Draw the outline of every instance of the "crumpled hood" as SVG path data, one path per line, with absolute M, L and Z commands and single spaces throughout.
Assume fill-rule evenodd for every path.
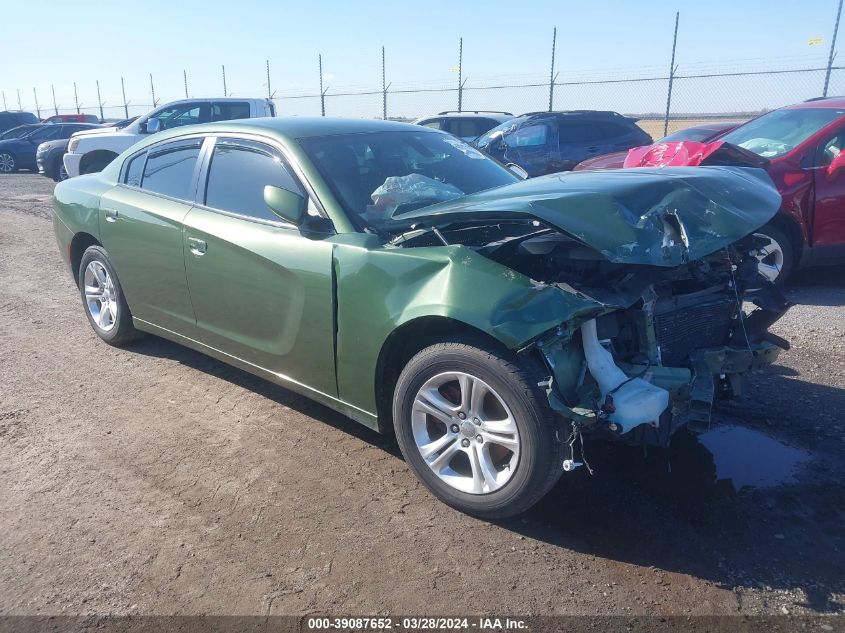
M 665 167 L 560 173 L 523 181 L 419 209 L 392 215 L 393 220 L 425 226 L 443 226 L 454 223 L 531 217 L 553 226 L 598 251 L 612 262 L 643 264 L 671 267 L 706 256 L 731 244 L 768 222 L 780 209 L 781 197 L 765 170 L 737 167 Z

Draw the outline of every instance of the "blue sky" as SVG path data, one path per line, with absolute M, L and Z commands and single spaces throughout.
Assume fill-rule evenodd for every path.
M 222 92 L 221 63 L 226 65 L 228 91 L 239 96 L 265 95 L 265 59 L 270 59 L 272 88 L 280 95 L 318 91 L 317 54 L 322 53 L 325 82 L 331 90 L 378 87 L 381 81 L 381 45 L 387 49 L 387 79 L 395 87 L 454 83 L 459 38 L 464 37 L 464 76 L 476 84 L 530 75 L 542 81 L 548 71 L 552 26 L 558 26 L 557 65 L 561 80 L 573 76 L 666 73 L 675 10 L 681 11 L 677 61 L 680 70 L 825 63 L 832 32 L 837 0 L 779 2 L 756 0 L 689 2 L 654 0 L 647 2 L 488 1 L 370 2 L 317 2 L 186 0 L 150 0 L 132 4 L 75 0 L 71 11 L 64 1 L 42 3 L 36 12 L 29 3 L 5 0 L 3 36 L 4 50 L 15 52 L 0 69 L 0 86 L 10 107 L 16 107 L 19 88 L 24 106 L 33 110 L 33 86 L 37 88 L 42 106 L 51 105 L 50 84 L 54 84 L 61 107 L 73 106 L 73 81 L 77 82 L 80 101 L 89 108 L 96 105 L 95 79 L 99 79 L 104 100 L 109 104 L 120 103 L 120 76 L 125 77 L 128 99 L 137 104 L 150 103 L 148 73 L 153 72 L 157 97 L 163 101 L 183 97 L 182 70 L 187 70 L 190 96 L 218 95 Z M 808 46 L 810 38 L 823 38 L 822 45 Z

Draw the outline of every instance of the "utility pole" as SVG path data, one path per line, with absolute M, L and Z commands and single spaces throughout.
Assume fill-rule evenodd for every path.
M 463 88 L 462 79 L 462 36 L 459 41 L 459 52 L 458 75 L 458 112 L 462 112 L 462 92 Z
M 835 56 L 835 46 L 837 37 L 841 14 L 843 4 L 843 0 L 839 0 L 830 50 L 823 91 L 823 96 L 826 97 L 828 93 L 829 81 L 831 73 L 833 61 Z
M 53 98 L 54 111 L 57 116 L 58 114 L 58 110 L 56 98 L 55 93 L 54 85 L 51 84 L 52 100 Z
M 675 57 L 678 31 L 679 17 L 679 12 L 676 12 L 673 41 L 670 65 L 669 74 L 668 88 L 666 109 L 664 121 L 664 136 L 668 134 L 668 125 L 670 113 L 672 92 L 675 70 Z
M 387 94 L 388 86 L 386 83 L 386 69 L 385 48 L 386 47 L 382 46 L 382 81 L 383 103 L 383 119 L 386 120 L 387 118 Z
M 41 119 L 41 115 L 40 108 L 38 100 L 36 88 L 34 87 L 33 86 L 33 91 L 35 103 L 37 114 L 37 116 L 39 120 Z
M 123 76 L 121 76 L 121 87 L 124 106 L 125 114 L 125 118 L 127 119 L 129 118 L 128 109 L 128 103 L 126 99 L 125 89 L 125 85 Z
M 101 98 L 100 86 L 99 85 L 99 80 L 96 80 L 97 96 L 100 114 L 100 120 L 103 121 L 104 119 L 103 102 Z
M 553 28 L 553 38 L 551 54 L 550 86 L 549 87 L 549 111 L 550 113 L 553 109 L 554 87 L 556 79 L 555 70 L 555 60 L 556 38 L 556 27 Z
M 185 94 L 185 99 L 189 98 L 188 90 L 188 86 L 186 70 L 183 69 L 183 79 Z
M 319 81 L 320 90 L 321 106 L 321 116 L 325 117 L 325 92 L 323 88 L 323 80 L 322 61 L 321 54 L 318 54 Z
M 223 86 L 224 97 L 228 96 L 227 87 L 226 76 L 225 65 L 221 65 L 222 70 L 222 74 Z

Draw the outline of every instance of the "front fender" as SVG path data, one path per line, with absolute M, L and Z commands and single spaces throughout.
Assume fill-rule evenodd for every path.
M 579 316 L 587 316 L 603 310 L 601 305 L 549 285 L 540 284 L 463 246 L 365 249 L 336 243 L 333 264 L 336 277 L 337 333 L 337 372 L 339 396 L 344 400 L 367 411 L 375 412 L 376 406 L 373 386 L 380 351 L 391 333 L 405 324 L 422 317 L 446 317 L 463 323 L 488 334 L 509 348 L 517 348 L 564 322 Z

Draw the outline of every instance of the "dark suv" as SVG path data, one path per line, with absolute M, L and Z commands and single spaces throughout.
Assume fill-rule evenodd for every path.
M 38 118 L 32 113 L 20 111 L 0 111 L 0 133 L 4 132 L 12 128 L 27 124 L 35 124 L 40 122 Z
M 478 148 L 503 163 L 514 163 L 525 169 L 531 177 L 569 170 L 582 161 L 601 154 L 625 150 L 638 146 L 652 143 L 652 138 L 635 124 L 637 120 L 612 111 L 596 111 L 568 111 L 528 113 L 506 122 L 481 135 L 474 143 Z

